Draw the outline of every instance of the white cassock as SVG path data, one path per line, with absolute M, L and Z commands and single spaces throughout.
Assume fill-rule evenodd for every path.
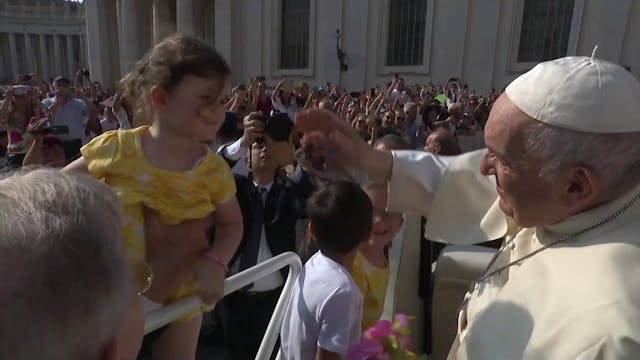
M 518 229 L 511 246 L 506 246 L 486 274 L 566 236 L 581 232 L 601 222 L 605 223 L 572 239 L 554 245 L 488 278 L 473 289 L 459 316 L 458 332 L 448 359 L 497 360 L 527 359 L 534 360 L 640 359 L 640 201 L 636 202 L 640 189 L 638 188 L 610 203 L 574 216 L 552 226 Z M 413 213 L 430 217 L 425 234 L 429 239 L 458 244 L 478 243 L 507 235 L 507 216 L 500 210 L 494 179 L 480 174 L 480 163 L 484 150 L 450 158 L 439 158 L 430 154 L 417 152 L 395 152 L 389 189 L 389 210 Z

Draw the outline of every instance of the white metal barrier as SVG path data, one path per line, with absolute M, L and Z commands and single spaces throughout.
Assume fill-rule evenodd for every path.
M 257 360 L 268 359 L 275 346 L 283 319 L 285 309 L 292 292 L 295 281 L 302 268 L 301 260 L 298 255 L 293 252 L 286 252 L 230 277 L 226 279 L 224 292 L 225 296 L 246 286 L 267 275 L 289 266 L 288 276 L 269 323 L 256 357 Z M 150 312 L 145 317 L 145 334 L 149 333 L 171 323 L 195 310 L 201 309 L 202 303 L 198 296 L 193 296 Z

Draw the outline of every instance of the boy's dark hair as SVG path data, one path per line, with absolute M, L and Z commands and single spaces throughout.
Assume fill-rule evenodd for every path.
M 348 253 L 356 249 L 363 240 L 367 239 L 370 234 L 372 226 L 372 204 L 368 196 L 358 185 L 347 182 L 338 182 L 327 185 L 314 193 L 307 202 L 307 213 L 311 222 L 315 241 L 321 251 L 326 251 L 332 254 L 340 255 Z

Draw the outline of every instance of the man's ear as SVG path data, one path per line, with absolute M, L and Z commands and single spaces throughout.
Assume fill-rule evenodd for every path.
M 153 107 L 161 109 L 165 107 L 166 103 L 167 94 L 166 90 L 162 87 L 158 85 L 153 85 L 155 86 L 152 86 L 149 92 L 150 100 Z
M 596 175 L 592 170 L 585 167 L 578 167 L 569 170 L 567 173 L 561 175 L 561 179 L 565 179 L 561 183 L 562 187 L 560 197 L 561 203 L 571 212 L 581 211 L 594 202 L 602 195 L 601 183 Z
M 442 147 L 441 147 L 440 143 L 436 142 L 434 145 L 434 153 L 435 155 L 439 155 L 442 151 Z
M 315 238 L 315 235 L 314 226 L 311 220 L 310 219 L 307 227 L 309 235 L 311 238 Z
M 252 167 L 251 158 L 252 154 L 251 147 L 247 150 L 247 155 L 244 159 L 246 165 L 248 170 L 251 171 L 252 171 Z

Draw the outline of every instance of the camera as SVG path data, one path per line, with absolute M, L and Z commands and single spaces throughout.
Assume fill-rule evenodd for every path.
M 265 123 L 265 133 L 272 139 L 277 142 L 288 141 L 293 127 L 293 123 L 289 116 L 286 113 L 274 112 L 272 114 L 261 117 L 260 120 Z
M 59 125 L 57 126 L 47 126 L 43 127 L 40 131 L 36 132 L 39 134 L 46 135 L 65 135 L 69 134 L 69 130 L 68 126 Z

